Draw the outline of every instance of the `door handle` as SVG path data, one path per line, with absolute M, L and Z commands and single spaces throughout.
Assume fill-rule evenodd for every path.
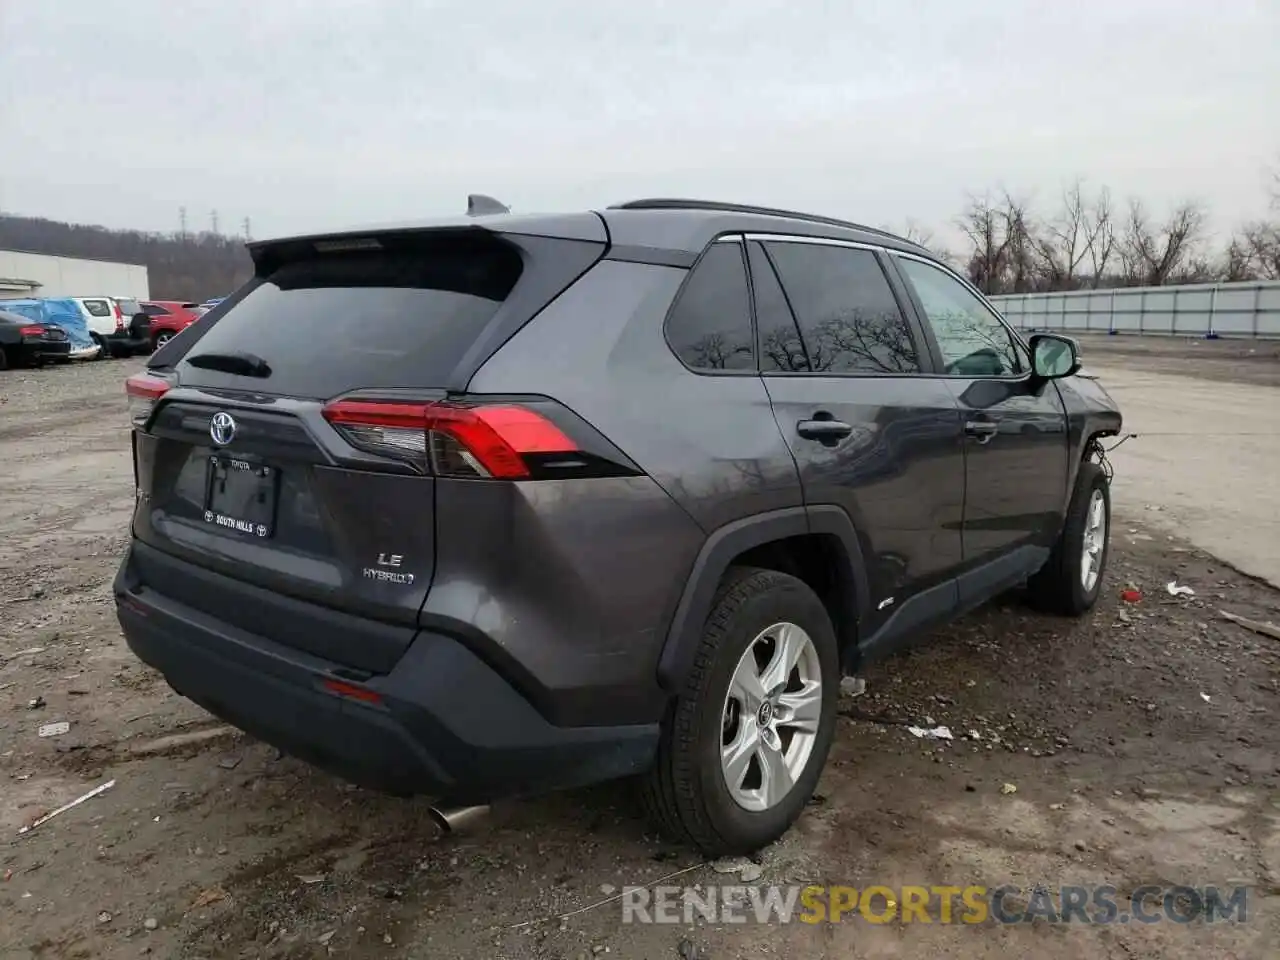
M 984 420 L 980 421 L 969 421 L 965 423 L 965 431 L 967 435 L 974 438 L 981 444 L 985 444 L 995 437 L 999 430 L 999 423 L 995 421 Z
M 848 436 L 852 433 L 853 427 L 848 423 L 832 419 L 809 419 L 800 421 L 797 425 L 797 431 L 800 436 L 808 439 L 831 443 Z

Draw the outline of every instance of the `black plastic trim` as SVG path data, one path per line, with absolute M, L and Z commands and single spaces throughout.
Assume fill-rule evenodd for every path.
M 904 238 L 883 230 L 852 222 L 826 216 L 781 209 L 734 203 L 677 198 L 646 198 L 613 205 L 608 209 L 623 210 L 663 210 L 704 211 L 722 213 L 736 213 L 783 218 L 812 223 L 851 229 L 903 243 L 911 243 Z
M 838 573 L 841 586 L 854 588 L 841 599 L 855 623 L 861 620 L 869 596 L 862 551 L 851 520 L 843 509 L 833 505 L 819 505 L 811 507 L 792 507 L 744 518 L 719 528 L 708 537 L 694 562 L 675 610 L 658 663 L 658 681 L 669 692 L 676 692 L 690 670 L 720 582 L 736 557 L 748 550 L 778 540 L 815 533 L 835 535 L 843 546 L 849 569 Z M 840 638 L 847 647 L 855 641 L 851 635 Z
M 429 794 L 445 802 L 478 803 L 584 785 L 639 773 L 651 764 L 659 734 L 658 723 L 582 728 L 556 727 L 544 719 L 518 692 L 466 647 L 447 637 L 422 632 L 389 676 L 366 678 L 363 685 L 381 696 L 382 703 L 364 703 L 337 696 L 323 689 L 325 679 L 352 679 L 342 666 L 239 630 L 132 583 L 123 565 L 115 583 L 117 613 L 128 645 L 141 660 L 162 672 L 175 690 L 248 733 L 336 775 L 368 788 L 402 795 Z
M 516 334 L 562 293 L 573 285 L 601 259 L 607 248 L 606 242 L 564 239 L 506 233 L 495 235 L 517 245 L 524 261 L 524 272 L 506 301 L 480 333 L 442 386 L 451 391 L 463 393 L 474 374 Z M 547 259 L 559 259 L 563 261 L 552 268 L 541 262 Z
M 874 632 L 855 645 L 846 647 L 844 651 L 844 670 L 851 673 L 898 650 L 903 644 L 920 635 L 929 627 L 946 621 L 956 615 L 959 601 L 958 581 L 953 577 L 917 593 L 902 603 L 892 615 Z
M 696 263 L 699 255 L 682 250 L 630 245 L 616 245 L 611 247 L 603 259 L 617 261 L 689 269 Z

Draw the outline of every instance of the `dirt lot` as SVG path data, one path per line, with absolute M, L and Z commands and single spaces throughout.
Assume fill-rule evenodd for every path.
M 1223 383 L 1280 386 L 1280 340 L 1223 339 L 1211 340 L 1200 338 L 1137 336 L 1113 336 L 1090 334 L 1076 337 L 1088 364 L 1092 367 L 1094 358 L 1109 367 L 1122 366 L 1129 370 L 1194 377 Z
M 1222 619 L 1219 610 L 1280 622 L 1280 595 L 1154 526 L 1145 510 L 1117 517 L 1106 595 L 1092 617 L 1077 624 L 1031 615 L 1012 598 L 991 606 L 869 673 L 867 694 L 848 701 L 819 797 L 795 831 L 760 856 L 761 883 L 1016 885 L 1111 884 L 1124 894 L 1143 884 L 1248 885 L 1248 922 L 1095 926 L 1036 924 L 955 926 L 847 921 L 837 925 L 623 925 L 617 902 L 584 910 L 623 885 L 652 883 L 679 870 L 678 885 L 737 882 L 650 835 L 626 783 L 500 807 L 471 834 L 439 837 L 422 804 L 357 791 L 226 729 L 172 692 L 127 653 L 108 594 L 134 502 L 121 381 L 138 360 L 0 376 L 0 958 L 464 957 L 592 958 L 863 957 L 1276 957 L 1280 934 L 1280 642 Z M 24 835 L 17 831 L 38 816 L 111 779 L 115 787 Z M 948 724 L 954 742 L 915 739 L 902 722 Z M 1164 587 L 1173 578 L 1197 591 L 1193 598 L 1173 598 Z M 70 732 L 41 739 L 40 725 L 68 721 Z M 1120 602 L 1125 585 L 1142 590 L 1141 603 Z M 1108 366 L 1143 363 L 1117 354 Z

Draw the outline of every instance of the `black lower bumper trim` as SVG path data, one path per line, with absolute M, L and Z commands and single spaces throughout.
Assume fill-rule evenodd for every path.
M 493 669 L 452 638 L 421 632 L 391 673 L 371 678 L 363 685 L 380 695 L 381 703 L 364 703 L 329 692 L 323 685 L 325 679 L 346 679 L 341 666 L 235 628 L 131 581 L 122 570 L 116 582 L 117 612 L 129 646 L 140 659 L 162 672 L 175 690 L 249 734 L 356 784 L 400 795 L 428 794 L 444 802 L 475 803 L 578 786 L 638 773 L 651 764 L 658 737 L 657 724 L 616 727 L 557 727 L 550 724 Z

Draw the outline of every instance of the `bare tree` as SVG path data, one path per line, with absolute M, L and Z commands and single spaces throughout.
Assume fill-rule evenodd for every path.
M 1008 239 L 1003 227 L 1003 218 L 999 210 L 988 197 L 971 196 L 965 210 L 957 220 L 957 225 L 967 238 L 972 248 L 967 259 L 967 271 L 971 282 L 986 294 L 1002 293 L 1001 286 L 1006 267 Z
M 1085 239 L 1090 265 L 1090 285 L 1094 290 L 1104 283 L 1116 249 L 1117 239 L 1109 189 L 1102 187 L 1088 212 L 1084 228 Z
M 1155 224 L 1141 200 L 1131 200 L 1129 214 L 1120 246 L 1120 255 L 1124 283 L 1133 286 L 1158 286 L 1204 273 L 1204 262 L 1199 253 L 1205 234 L 1205 215 L 1201 206 L 1190 202 L 1179 205 L 1163 224 Z
M 1254 279 L 1254 274 L 1251 255 L 1247 242 L 1237 235 L 1231 239 L 1224 253 L 1221 271 L 1221 279 L 1228 282 L 1241 281 Z
M 1077 287 L 1077 273 L 1088 253 L 1088 210 L 1081 183 L 1078 179 L 1071 187 L 1064 191 L 1061 211 L 1045 224 L 1033 244 L 1043 288 L 1050 290 L 1069 290 Z
M 912 218 L 907 218 L 902 236 L 909 241 L 927 249 L 931 249 L 934 243 L 935 235 L 933 231 Z
M 1227 279 L 1280 279 L 1280 221 L 1260 221 L 1245 225 L 1237 236 L 1233 238 L 1227 252 Z
M 1036 256 L 1038 230 L 1025 200 L 1016 199 L 1006 191 L 1003 198 L 1002 213 L 1007 246 L 1008 289 L 1015 293 L 1030 292 L 1038 288 Z

